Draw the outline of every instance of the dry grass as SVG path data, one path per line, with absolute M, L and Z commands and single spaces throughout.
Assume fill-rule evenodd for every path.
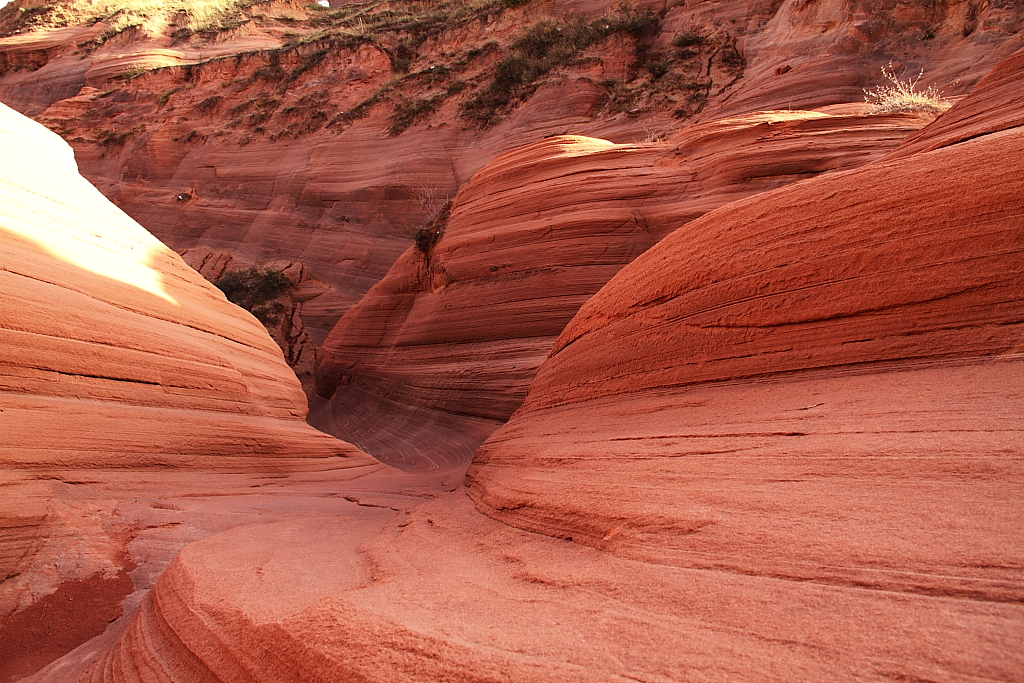
M 241 11 L 253 4 L 252 0 L 71 0 L 67 2 L 49 4 L 23 10 L 12 3 L 0 10 L 0 37 L 33 29 L 53 28 L 102 22 L 112 27 L 105 33 L 114 36 L 132 27 L 151 25 L 161 30 L 172 21 L 191 32 L 221 30 L 235 26 L 244 19 Z
M 917 86 L 923 74 L 922 70 L 916 77 L 904 81 L 898 78 L 890 64 L 888 68 L 882 67 L 881 72 L 891 85 L 883 85 L 870 90 L 865 90 L 865 101 L 872 105 L 867 113 L 880 114 L 914 112 L 939 114 L 950 108 L 951 104 L 941 96 L 941 92 L 932 85 L 923 90 L 918 90 Z

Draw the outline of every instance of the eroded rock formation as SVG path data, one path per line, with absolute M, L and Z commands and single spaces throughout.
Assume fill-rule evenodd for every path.
M 504 3 L 453 3 L 485 7 L 470 19 L 430 24 L 428 35 L 396 28 L 370 39 L 346 23 L 335 26 L 329 16 L 297 3 L 267 2 L 248 7 L 245 20 L 210 32 L 190 35 L 183 17 L 147 21 L 122 31 L 105 23 L 20 33 L 0 40 L 0 99 L 60 132 L 75 146 L 83 172 L 106 195 L 175 250 L 206 247 L 250 263 L 281 260 L 302 265 L 322 287 L 300 307 L 301 327 L 318 346 L 340 317 L 387 273 L 411 242 L 412 231 L 495 155 L 554 134 L 571 133 L 621 142 L 666 137 L 682 126 L 768 109 L 804 110 L 862 100 L 863 89 L 879 83 L 879 68 L 893 61 L 904 77 L 925 69 L 925 80 L 953 96 L 965 94 L 990 67 L 1021 45 L 1022 16 L 1013 3 L 907 3 L 895 7 L 873 2 L 642 2 L 632 3 L 636 32 L 621 31 L 585 48 L 494 115 L 494 124 L 485 129 L 461 115 L 463 105 L 490 86 L 495 70 L 529 29 L 551 20 L 566 22 L 621 15 L 614 1 L 561 1 L 506 7 Z
M 344 472 L 327 476 L 351 479 L 381 467 L 351 445 L 319 433 L 305 423 L 306 402 L 298 382 L 265 330 L 252 316 L 227 302 L 223 295 L 78 175 L 70 146 L 43 127 L 0 105 L 0 205 L 0 481 L 0 639 L 9 645 L 18 639 L 4 631 L 3 618 L 48 596 L 63 582 L 88 580 L 125 582 L 132 566 L 124 547 L 139 530 L 120 508 L 146 480 L 167 473 L 233 473 L 236 488 L 241 475 L 286 477 L 299 472 Z M 4 652 L 5 667 L 16 653 Z
M 40 537 L 58 550 L 33 571 L 69 575 L 91 566 L 108 595 L 103 608 L 133 588 L 122 615 L 103 633 L 39 672 L 34 681 L 1016 680 L 1023 669 L 1021 155 L 1020 54 L 949 112 L 884 157 L 911 119 L 856 119 L 805 113 L 738 116 L 707 138 L 709 178 L 698 209 L 650 200 L 644 234 L 603 194 L 595 219 L 610 214 L 619 222 L 600 225 L 600 240 L 566 218 L 589 268 L 597 245 L 631 248 L 622 231 L 654 244 L 611 279 L 556 336 L 525 403 L 479 450 L 466 491 L 456 479 L 345 465 L 366 461 L 276 456 L 272 445 L 289 442 L 305 454 L 308 431 L 270 428 L 270 451 L 242 461 L 217 441 L 176 468 L 5 470 L 17 504 L 4 528 L 3 562 Z M 483 229 L 474 233 L 469 206 L 499 223 L 509 205 L 533 195 L 568 215 L 550 191 L 587 197 L 570 177 L 607 191 L 617 177 L 657 184 L 695 160 L 676 159 L 667 146 L 559 137 L 503 156 L 463 191 L 447 229 L 422 257 L 410 252 L 368 299 L 350 348 L 371 373 L 388 365 L 374 357 L 381 335 L 417 341 L 412 360 L 424 367 L 432 338 L 457 339 L 473 328 L 465 314 L 446 330 L 433 286 L 467 310 L 491 306 L 517 312 L 488 280 L 491 262 Z M 120 292 L 115 309 L 136 311 L 143 330 L 180 323 L 178 303 L 209 300 L 213 313 L 193 314 L 185 335 L 221 335 L 229 345 L 247 330 L 259 338 L 238 373 L 241 383 L 265 365 L 271 345 L 162 249 L 150 271 L 123 262 L 116 282 L 83 290 L 90 298 Z M 266 425 L 295 424 L 301 412 L 296 384 L 276 400 L 256 381 L 247 399 L 213 384 L 163 401 L 195 401 L 195 413 L 232 406 L 248 428 L 243 443 L 260 442 Z M 80 411 L 157 392 L 150 384 L 133 391 L 134 379 L 151 377 L 139 368 L 115 397 L 112 382 L 50 377 L 65 384 L 50 398 Z M 769 191 L 748 198 L 735 180 L 758 168 L 730 139 L 760 147 L 778 167 L 757 176 Z M 519 192 L 508 175 L 527 157 L 551 177 L 549 195 Z M 539 258 L 512 224 L 492 236 L 510 254 Z M 537 330 L 563 312 L 556 297 L 528 313 Z M 440 396 L 420 380 L 392 384 L 405 397 Z M 810 167 L 804 148 L 826 141 L 826 168 Z M 258 261 L 208 244 L 216 263 Z M 540 90 L 531 115 L 573 88 Z M 837 171 L 772 190 L 798 171 Z M 967 27 L 939 27 L 946 45 L 959 43 Z M 81 594 L 86 585 L 64 583 L 53 600 Z M 556 3 L 564 11 L 595 8 L 600 2 Z M 825 17 L 838 6 L 789 7 Z M 92 278 L 56 258 L 57 273 Z M 132 337 L 143 352 L 166 347 Z
M 672 230 L 720 205 L 822 172 L 859 166 L 894 148 L 905 134 L 930 120 L 916 115 L 885 117 L 796 112 L 766 112 L 696 125 L 662 143 L 619 145 L 591 138 L 557 136 L 498 156 L 475 176 L 457 196 L 443 235 L 434 243 L 407 251 L 388 275 L 342 318 L 323 345 L 310 423 L 356 444 L 390 464 L 448 466 L 466 463 L 478 445 L 520 405 L 537 369 L 559 333 L 583 303 L 625 265 Z
M 956 612 L 985 616 L 983 630 L 1000 633 L 1007 618 L 1019 634 L 1022 587 L 1018 502 L 1022 488 L 1024 273 L 1021 262 L 1024 130 L 991 123 L 1008 119 L 996 100 L 1008 72 L 999 69 L 964 110 L 990 112 L 963 141 L 811 180 L 725 206 L 681 228 L 621 271 L 568 325 L 539 371 L 524 406 L 480 448 L 468 473 L 469 492 L 480 511 L 511 525 L 590 546 L 620 557 L 677 567 L 930 596 Z M 991 677 L 1021 671 L 1020 653 L 1012 648 L 993 654 Z M 925 677 L 949 678 L 953 664 Z

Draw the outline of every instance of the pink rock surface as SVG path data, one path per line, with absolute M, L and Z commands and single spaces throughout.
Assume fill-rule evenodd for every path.
M 362 499 L 396 509 L 369 508 L 361 520 L 336 513 L 331 518 L 242 528 L 189 545 L 165 571 L 117 642 L 90 656 L 81 650 L 30 680 L 42 681 L 307 681 L 330 680 L 417 681 L 619 681 L 624 680 L 889 681 L 902 678 L 933 680 L 1012 680 L 1019 675 L 1020 604 L 794 580 L 790 577 L 690 568 L 628 560 L 616 554 L 515 529 L 477 514 L 463 492 L 457 491 L 408 509 L 395 500 Z
M 855 167 L 891 151 L 904 135 L 928 122 L 919 116 L 873 117 L 778 111 L 715 121 L 689 128 L 662 143 L 624 145 L 591 138 L 567 136 L 551 138 L 501 154 L 475 175 L 457 196 L 442 238 L 425 253 L 411 248 L 356 306 L 350 309 L 323 343 L 317 374 L 316 397 L 311 398 L 310 424 L 348 440 L 392 465 L 448 467 L 466 463 L 477 446 L 520 405 L 536 371 L 559 333 L 581 305 L 623 266 L 675 228 L 725 203 L 823 172 Z
M 623 681 L 1019 680 L 1024 669 L 1023 546 L 1021 542 L 1024 288 L 1021 260 L 1021 129 L 978 122 L 980 137 L 874 162 L 730 203 L 684 225 L 619 272 L 575 317 L 540 370 L 525 406 L 479 451 L 466 494 L 453 481 L 365 468 L 234 474 L 174 471 L 64 472 L 54 479 L 20 479 L 26 491 L 14 528 L 44 516 L 47 489 L 79 529 L 142 529 L 126 549 L 139 568 L 125 614 L 104 633 L 34 676 L 32 681 Z M 623 148 L 593 141 L 598 154 L 623 154 Z M 991 102 L 978 108 L 997 118 L 1007 113 Z M 441 274 L 423 260 L 422 279 Z
M 587 545 L 620 558 L 686 569 L 887 592 L 889 601 L 930 600 L 937 610 L 989 615 L 967 629 L 969 637 L 999 643 L 985 666 L 922 635 L 923 622 L 911 617 L 904 644 L 905 675 L 952 681 L 964 676 L 1016 678 L 1024 668 L 1020 649 L 1005 646 L 1024 632 L 1020 507 L 1024 494 L 1024 391 L 1024 271 L 1021 267 L 1024 129 L 1014 127 L 956 144 L 810 180 L 727 205 L 679 229 L 624 269 L 584 306 L 564 331 L 537 375 L 524 406 L 479 449 L 466 479 L 478 510 L 510 525 Z
M 79 176 L 70 147 L 52 132 L 5 107 L 0 107 L 0 144 L 5 162 L 0 169 L 0 412 L 0 576 L 0 618 L 51 593 L 61 581 L 85 579 L 98 573 L 111 578 L 126 564 L 123 551 L 132 527 L 112 522 L 121 496 L 131 498 L 131 487 L 99 501 L 87 502 L 61 488 L 72 483 L 107 481 L 111 471 L 248 472 L 286 476 L 295 472 L 348 470 L 352 479 L 381 467 L 357 448 L 316 431 L 305 423 L 306 402 L 298 382 L 262 326 L 246 312 L 228 303 L 222 294 Z
M 658 12 L 660 27 L 635 52 L 633 39 L 616 38 L 585 51 L 580 62 L 551 72 L 530 99 L 490 130 L 479 130 L 459 116 L 459 105 L 490 78 L 497 56 L 476 58 L 457 80 L 470 86 L 398 136 L 388 133 L 397 104 L 436 94 L 436 87 L 410 76 L 398 90 L 387 91 L 395 77 L 387 41 L 344 48 L 328 41 L 279 50 L 286 33 L 301 29 L 273 17 L 307 18 L 310 9 L 293 3 L 260 4 L 264 20 L 219 34 L 216 40 L 174 42 L 169 32 L 141 28 L 118 35 L 86 55 L 76 44 L 97 37 L 83 26 L 0 38 L 0 99 L 63 133 L 75 145 L 83 172 L 108 197 L 174 249 L 210 248 L 248 262 L 282 260 L 303 265 L 323 287 L 301 307 L 300 324 L 315 346 L 321 344 L 340 317 L 389 271 L 429 213 L 419 198 L 432 191 L 439 206 L 495 155 L 554 134 L 571 133 L 623 142 L 668 135 L 695 120 L 709 121 L 767 109 L 808 109 L 863 100 L 863 89 L 879 84 L 879 67 L 893 61 L 904 77 L 926 68 L 927 78 L 952 95 L 964 95 L 991 66 L 1021 45 L 1021 14 L 1011 3 L 974 4 L 964 0 L 937 7 L 918 1 L 894 7 L 874 2 L 760 3 L 743 0 L 694 4 L 676 1 L 634 3 L 635 9 Z M 595 16 L 615 11 L 617 2 L 590 0 L 523 6 L 439 33 L 418 47 L 413 73 L 496 41 L 507 47 L 529 26 L 550 17 Z M 615 87 L 642 78 L 647 66 L 677 59 L 674 40 L 694 30 L 717 46 L 691 59 L 681 89 L 647 82 L 650 93 L 631 105 L 613 103 Z M 366 117 L 348 126 L 319 127 L 328 119 L 357 107 L 377 92 L 382 95 Z M 270 70 L 281 75 L 304 69 L 294 80 L 272 81 L 257 76 Z M 739 61 L 723 62 L 726 44 L 735 49 Z M 146 69 L 146 74 L 124 81 L 125 69 Z M 305 61 L 325 50 L 326 56 L 312 66 Z

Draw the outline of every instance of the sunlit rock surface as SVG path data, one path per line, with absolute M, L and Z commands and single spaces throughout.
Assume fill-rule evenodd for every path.
M 4 629 L 3 618 L 46 597 L 65 581 L 121 581 L 116 590 L 133 590 L 125 572 L 133 569 L 125 547 L 139 528 L 118 507 L 132 496 L 138 481 L 115 474 L 130 472 L 142 478 L 175 471 L 185 477 L 200 472 L 283 477 L 297 473 L 347 471 L 346 481 L 381 467 L 357 448 L 314 430 L 305 423 L 306 402 L 297 380 L 263 327 L 249 314 L 227 302 L 222 294 L 78 175 L 71 148 L 53 132 L 0 105 L 0 379 L 0 638 L 9 646 L 17 637 Z M 107 489 L 103 495 L 87 491 L 94 485 Z M 4 651 L 5 666 L 18 653 Z
M 1020 126 L 985 123 L 985 117 L 1008 117 L 996 100 L 981 105 L 966 99 L 960 112 L 978 106 L 977 137 L 885 158 L 727 204 L 683 225 L 625 267 L 580 310 L 556 341 L 518 412 L 477 453 L 466 492 L 456 480 L 388 471 L 346 481 L 346 471 L 208 476 L 237 478 L 169 490 L 157 474 L 119 514 L 150 520 L 129 552 L 154 558 L 134 604 L 108 631 L 36 674 L 32 681 L 655 681 L 1016 680 L 1024 666 L 1019 643 L 1024 635 L 1024 547 L 1020 538 L 1022 374 L 1021 162 L 1024 145 Z M 111 485 L 77 480 L 66 485 L 93 496 L 116 494 Z M 920 139 L 943 129 L 941 117 Z M 189 533 L 196 542 L 176 552 Z

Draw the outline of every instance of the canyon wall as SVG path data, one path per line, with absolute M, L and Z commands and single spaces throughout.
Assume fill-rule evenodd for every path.
M 610 11 L 604 0 L 564 0 L 490 13 L 431 36 L 402 58 L 400 32 L 372 45 L 320 41 L 301 5 L 269 2 L 263 19 L 172 45 L 171 26 L 128 29 L 96 46 L 104 25 L 0 38 L 0 94 L 71 140 L 88 178 L 182 254 L 182 260 L 84 184 L 64 143 L 2 110 L 19 162 L 2 168 L 0 431 L 0 675 L 42 681 L 567 680 L 1016 680 L 1024 668 L 1020 524 L 1024 274 L 1021 268 L 1021 52 L 1011 55 L 973 88 L 985 70 L 1021 45 L 1017 4 L 655 3 L 657 30 L 615 33 L 551 72 L 484 129 L 459 116 L 530 24 Z M 289 335 L 325 344 L 314 414 L 410 472 L 395 471 L 305 425 L 301 389 L 258 321 L 230 305 L 182 261 L 214 280 L 229 267 L 270 262 L 294 275 Z M 916 115 L 865 116 L 861 98 L 888 59 L 906 76 L 923 67 L 961 101 L 932 123 Z M 467 488 L 459 487 L 460 467 L 481 439 Z M 416 231 L 454 197 L 447 224 Z M 419 119 L 416 106 L 447 92 Z
M 1021 596 L 1018 502 L 1023 492 L 1021 438 L 1024 307 L 1021 161 L 1024 133 L 1010 108 L 1022 84 L 1019 52 L 951 114 L 983 111 L 962 141 L 910 153 L 927 140 L 949 140 L 942 117 L 889 157 L 857 170 L 831 174 L 727 205 L 679 229 L 621 271 L 568 324 L 535 378 L 523 407 L 479 449 L 466 479 L 478 510 L 510 525 L 580 543 L 626 558 L 675 566 L 984 601 L 1017 602 Z M 1003 671 L 1020 670 L 1019 653 L 1007 651 L 999 659 Z
M 91 590 L 98 595 L 114 584 L 131 593 L 131 567 L 125 548 L 140 528 L 120 507 L 156 478 L 172 489 L 186 484 L 168 484 L 168 474 L 283 477 L 312 472 L 348 480 L 380 469 L 380 465 L 353 446 L 318 432 L 305 423 L 306 398 L 280 351 L 255 318 L 225 300 L 223 295 L 78 175 L 71 148 L 53 132 L 0 105 L 0 146 L 5 163 L 0 168 L 0 348 L 0 585 L 0 639 L 7 647 L 18 639 L 6 630 L 4 618 L 47 597 L 64 582 L 99 581 Z M 5 667 L 15 656 L 4 650 Z M 105 494 L 87 493 L 94 484 Z
M 694 125 L 663 142 L 618 145 L 592 138 L 564 136 L 550 138 L 497 156 L 458 193 L 442 233 L 407 251 L 380 283 L 342 317 L 322 346 L 309 420 L 313 426 L 352 442 L 391 465 L 445 467 L 466 465 L 478 445 L 516 410 L 555 339 L 582 304 L 626 264 L 677 227 L 725 203 L 820 173 L 859 166 L 895 148 L 906 134 L 925 125 L 931 118 L 917 115 L 878 116 L 833 115 L 811 112 L 770 112 Z
M 950 113 L 989 111 L 974 124 L 979 136 L 919 152 L 895 151 L 860 168 L 831 173 L 727 204 L 683 225 L 622 268 L 572 319 L 537 373 L 525 404 L 477 452 L 465 489 L 453 487 L 413 504 L 383 488 L 352 495 L 366 516 L 289 521 L 227 531 L 186 547 L 161 575 L 132 620 L 89 654 L 57 661 L 32 681 L 252 680 L 512 681 L 721 680 L 807 681 L 1014 680 L 1024 666 L 1017 643 L 1024 632 L 1019 503 L 1024 495 L 1021 442 L 1024 275 L 1020 265 L 1023 131 L 991 122 L 1007 115 L 995 99 L 980 108 L 968 98 Z M 624 155 L 625 148 L 589 139 L 557 138 L 521 151 L 541 168 L 588 163 L 594 154 Z M 1016 70 L 994 72 L 977 96 L 1006 94 Z M 492 188 L 522 160 L 512 153 L 493 164 Z M 946 139 L 941 117 L 906 146 Z
M 422 31 L 385 27 L 369 38 L 330 34 L 324 16 L 301 4 L 276 2 L 254 5 L 243 25 L 181 40 L 176 24 L 152 20 L 118 34 L 105 24 L 20 33 L 0 40 L 0 99 L 60 132 L 75 147 L 82 171 L 102 192 L 176 251 L 204 249 L 237 263 L 283 262 L 306 270 L 303 289 L 291 302 L 296 314 L 275 334 L 292 357 L 284 338 L 309 337 L 303 356 L 308 361 L 342 315 L 382 278 L 410 244 L 414 231 L 495 155 L 554 134 L 568 133 L 625 142 L 667 137 L 683 126 L 766 109 L 805 110 L 863 100 L 863 90 L 884 81 L 878 69 L 890 63 L 906 78 L 924 68 L 924 83 L 935 83 L 949 95 L 964 95 L 993 64 L 1021 46 L 1021 12 L 1011 3 L 902 4 L 896 7 L 869 2 L 786 2 L 634 2 L 634 32 L 625 29 L 583 49 L 572 60 L 552 70 L 483 125 L 462 115 L 465 104 L 490 88 L 497 68 L 529 30 L 546 22 L 624 16 L 613 2 L 533 2 L 511 9 L 498 4 Z

